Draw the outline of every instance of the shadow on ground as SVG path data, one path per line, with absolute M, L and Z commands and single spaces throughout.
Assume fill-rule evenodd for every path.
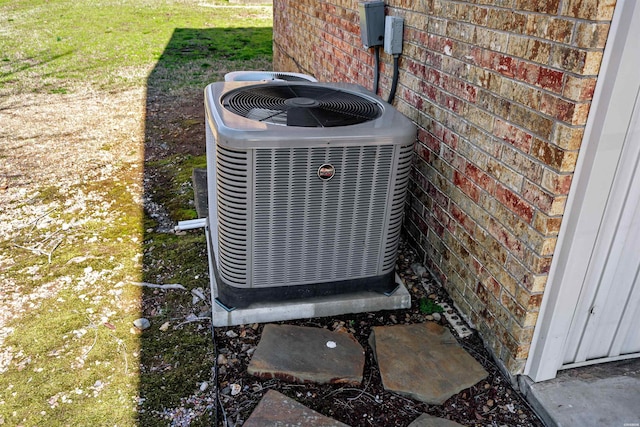
M 142 298 L 142 316 L 150 320 L 151 327 L 141 333 L 139 401 L 139 426 L 175 425 L 215 425 L 214 351 L 210 332 L 208 296 L 209 281 L 205 239 L 202 229 L 176 235 L 173 231 L 176 221 L 196 218 L 191 181 L 192 169 L 205 166 L 205 144 L 203 90 L 208 83 L 222 80 L 225 73 L 240 69 L 271 69 L 271 28 L 192 29 L 177 28 L 148 78 L 146 100 L 144 198 L 145 211 L 143 269 L 143 282 L 155 284 L 179 284 L 187 288 L 166 290 L 145 287 Z

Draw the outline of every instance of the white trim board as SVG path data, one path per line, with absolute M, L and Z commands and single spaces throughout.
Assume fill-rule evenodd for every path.
M 572 321 L 580 302 L 582 288 L 596 240 L 598 228 L 603 216 L 626 136 L 624 131 L 631 129 L 630 124 L 640 85 L 640 6 L 636 0 L 618 0 L 616 7 L 584 136 L 548 280 L 529 355 L 524 373 L 536 381 L 552 379 L 563 365 Z

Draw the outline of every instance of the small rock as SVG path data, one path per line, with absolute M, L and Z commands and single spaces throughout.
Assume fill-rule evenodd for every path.
M 227 330 L 229 331 L 226 331 L 226 336 L 232 338 L 237 338 L 238 336 L 238 335 L 235 331 L 231 330 Z
M 238 395 L 241 391 L 241 386 L 238 384 L 234 383 L 230 385 L 231 391 L 231 395 L 234 396 Z
M 441 314 L 436 312 L 437 313 L 432 313 L 433 320 L 437 322 L 440 322 L 442 317 Z
M 433 321 L 434 319 L 433 315 L 426 315 L 425 318 L 428 321 Z
M 411 268 L 418 277 L 421 277 L 427 273 L 427 271 L 425 267 L 419 263 L 415 263 L 411 265 Z
M 136 328 L 140 330 L 144 330 L 148 329 L 151 325 L 150 321 L 148 319 L 144 318 L 139 318 L 135 320 L 134 319 L 133 324 Z
M 223 354 L 219 354 L 217 358 L 217 361 L 218 365 L 226 365 L 228 362 L 227 357 Z
M 170 325 L 170 322 L 166 321 L 168 322 L 165 322 L 159 327 L 160 331 L 164 331 L 163 332 L 167 331 Z
M 200 385 L 200 391 L 203 392 L 208 388 L 208 384 L 206 381 L 204 382 Z
M 334 328 L 334 332 L 343 333 L 348 333 L 348 331 L 345 327 L 341 325 L 342 326 L 338 326 L 335 330 Z
M 196 288 L 192 290 L 191 289 L 192 297 L 193 295 L 192 302 L 194 305 L 198 302 L 202 300 L 202 301 L 206 300 L 206 298 L 202 289 L 203 288 Z

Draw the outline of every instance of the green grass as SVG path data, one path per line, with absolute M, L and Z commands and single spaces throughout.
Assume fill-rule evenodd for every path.
M 214 67 L 217 60 L 254 60 L 259 57 L 271 57 L 271 9 L 263 7 L 246 8 L 214 6 L 228 6 L 227 2 L 216 0 L 206 2 L 211 7 L 198 6 L 205 2 L 158 0 L 106 0 L 98 2 L 29 0 L 2 0 L 0 6 L 0 89 L 29 90 L 56 93 L 65 93 L 73 89 L 75 84 L 90 82 L 106 89 L 117 89 L 123 86 L 143 83 L 151 66 L 161 59 L 165 66 L 184 67 L 184 61 L 197 62 L 199 67 Z M 197 39 L 193 29 L 200 29 Z M 173 44 L 165 50 L 171 40 Z
M 193 304 L 191 292 L 142 289 L 130 282 L 181 283 L 188 289 L 208 287 L 205 238 L 200 230 L 179 236 L 154 232 L 155 220 L 147 216 L 130 188 L 141 188 L 142 175 L 154 172 L 160 179 L 149 188 L 156 202 L 164 205 L 173 221 L 194 218 L 193 193 L 189 183 L 193 167 L 205 167 L 205 156 L 171 153 L 146 165 L 114 164 L 116 171 L 111 179 L 64 188 L 49 184 L 34 188 L 35 197 L 1 209 L 21 209 L 30 203 L 45 207 L 52 222 L 40 221 L 36 227 L 26 224 L 19 236 L 9 241 L 0 239 L 0 255 L 7 254 L 13 264 L 0 268 L 0 278 L 9 277 L 23 296 L 45 290 L 51 296 L 26 302 L 20 318 L 8 324 L 9 332 L 0 349 L 0 360 L 5 349 L 12 358 L 0 376 L 0 424 L 28 426 L 154 426 L 171 424 L 162 411 L 182 405 L 189 396 L 201 397 L 198 384 L 212 380 L 213 353 L 206 322 L 177 326 L 190 313 L 198 314 L 207 309 L 206 303 Z M 34 93 L 68 97 L 88 87 L 97 94 L 118 93 L 133 88 L 145 88 L 147 93 L 200 96 L 206 83 L 220 79 L 225 71 L 271 67 L 271 9 L 265 6 L 230 7 L 226 1 L 150 0 L 0 0 L 0 96 Z M 179 146 L 173 125 L 186 132 L 201 129 L 203 124 L 192 117 L 181 118 L 176 110 L 174 122 L 155 120 L 148 115 L 139 119 L 145 126 L 146 139 L 161 138 L 170 147 Z M 83 215 L 67 208 L 77 194 L 91 195 Z M 143 315 L 153 322 L 150 329 L 141 333 L 131 329 L 133 320 Z M 47 249 L 53 248 L 51 259 L 30 250 L 46 238 L 50 238 Z M 210 407 L 190 425 L 214 425 Z M 68 233 L 60 233 L 60 224 L 88 218 Z M 120 142 L 116 140 L 95 147 L 105 153 L 115 149 Z M 94 215 L 103 201 L 111 203 L 108 216 Z M 56 247 L 52 246 L 58 237 L 64 237 Z M 166 321 L 172 327 L 159 329 Z

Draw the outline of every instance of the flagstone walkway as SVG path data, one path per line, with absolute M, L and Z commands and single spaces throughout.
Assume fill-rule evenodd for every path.
M 369 342 L 373 349 L 385 389 L 431 404 L 440 405 L 455 394 L 486 378 L 487 373 L 478 362 L 461 348 L 449 330 L 432 322 L 417 324 L 374 327 Z M 277 378 L 293 382 L 303 383 L 307 382 L 361 384 L 364 365 L 364 348 L 347 332 L 334 332 L 321 328 L 269 324 L 265 326 L 261 340 L 248 367 L 249 374 L 262 378 Z M 346 425 L 321 415 L 275 391 L 268 391 L 245 425 L 250 426 L 280 425 L 285 426 L 342 426 Z M 461 425 L 451 421 L 423 414 L 411 423 L 411 427 L 453 427 Z

